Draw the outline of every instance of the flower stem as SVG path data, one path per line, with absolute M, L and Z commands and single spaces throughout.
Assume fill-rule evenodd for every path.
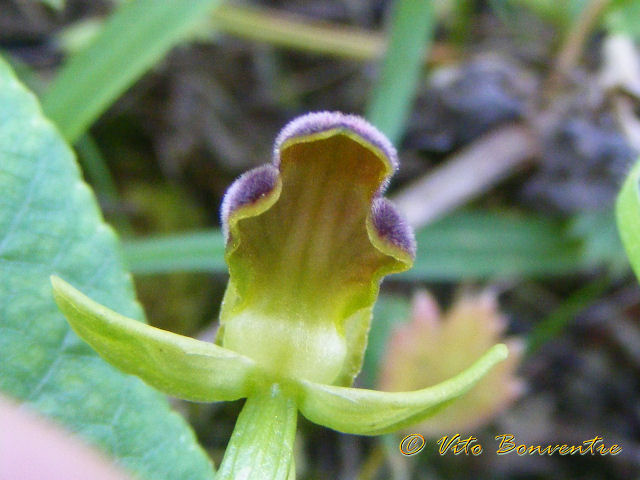
M 293 399 L 285 395 L 278 384 L 272 384 L 271 388 L 248 398 L 240 414 L 215 480 L 229 480 L 242 478 L 244 480 L 258 479 L 263 480 L 285 480 L 294 478 L 290 473 L 292 466 L 292 456 L 297 420 L 297 407 Z

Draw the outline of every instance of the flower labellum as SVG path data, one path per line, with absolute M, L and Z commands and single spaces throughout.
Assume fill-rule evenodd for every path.
M 380 196 L 397 165 L 396 151 L 382 134 L 358 117 L 336 113 L 322 112 L 305 115 L 288 124 L 277 138 L 272 164 L 254 169 L 240 177 L 230 188 L 223 202 L 222 219 L 227 241 L 227 259 L 231 276 L 221 315 L 222 330 L 219 337 L 221 345 L 251 358 L 275 374 L 332 384 L 350 384 L 360 368 L 373 306 L 381 277 L 410 268 L 415 252 L 413 233 L 392 205 Z

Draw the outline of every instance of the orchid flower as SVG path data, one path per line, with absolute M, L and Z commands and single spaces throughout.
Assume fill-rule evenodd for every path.
M 423 420 L 471 388 L 475 382 L 506 356 L 506 346 L 496 345 L 469 369 L 437 385 L 411 392 L 383 392 L 350 387 L 362 364 L 373 308 L 383 276 L 411 268 L 416 249 L 412 230 L 392 204 L 382 196 L 390 178 L 398 166 L 396 151 L 383 134 L 359 117 L 333 112 L 309 113 L 290 122 L 276 138 L 272 163 L 245 173 L 231 185 L 222 204 L 222 219 L 230 277 L 221 309 L 219 333 L 215 344 L 167 332 L 125 317 L 97 303 L 57 277 L 52 278 L 55 299 L 73 329 L 107 361 L 123 371 L 135 375 L 164 393 L 190 401 L 209 402 L 247 398 L 216 478 L 282 479 L 295 477 L 292 453 L 298 410 L 311 421 L 342 432 L 365 435 L 384 434 Z

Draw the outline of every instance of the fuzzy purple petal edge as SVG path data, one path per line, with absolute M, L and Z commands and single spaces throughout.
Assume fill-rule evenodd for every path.
M 280 151 L 283 144 L 290 138 L 309 135 L 335 129 L 342 129 L 351 131 L 381 150 L 388 159 L 394 171 L 397 170 L 399 164 L 396 150 L 389 140 L 375 127 L 364 119 L 358 116 L 334 111 L 322 111 L 305 114 L 292 120 L 281 130 L 276 139 L 273 154 L 273 161 L 276 167 L 279 163 Z
M 265 165 L 246 172 L 233 182 L 227 191 L 224 197 L 221 208 L 221 218 L 225 239 L 228 238 L 228 220 L 231 213 L 243 206 L 254 203 L 272 191 L 278 182 L 279 170 L 271 165 Z
M 416 243 L 413 230 L 409 225 L 404 216 L 400 213 L 392 202 L 382 197 L 378 197 L 373 201 L 371 219 L 377 234 L 387 242 L 409 254 L 411 258 L 415 258 L 416 252 Z

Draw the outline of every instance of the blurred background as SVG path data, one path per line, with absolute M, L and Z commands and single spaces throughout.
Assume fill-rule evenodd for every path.
M 342 435 L 301 420 L 295 460 L 301 479 L 576 479 L 628 479 L 640 476 L 640 294 L 617 235 L 613 209 L 617 191 L 640 149 L 640 58 L 636 42 L 640 37 L 640 0 L 439 0 L 429 1 L 339 0 L 224 1 L 210 16 L 194 22 L 177 44 L 95 109 L 94 118 L 62 131 L 74 145 L 86 179 L 95 190 L 106 218 L 120 233 L 140 298 L 151 324 L 191 336 L 212 339 L 226 278 L 218 211 L 225 190 L 240 173 L 270 160 L 273 138 L 287 121 L 307 111 L 336 110 L 365 116 L 387 134 L 398 147 L 402 165 L 388 192 L 415 226 L 419 248 L 414 269 L 386 280 L 375 313 L 365 365 L 356 385 L 402 391 L 427 386 L 465 368 L 493 343 L 507 340 L 512 359 L 465 398 L 434 419 L 407 432 L 376 438 Z M 0 0 L 0 48 L 32 90 L 52 93 L 43 105 L 52 118 L 80 118 L 77 105 L 53 98 L 52 83 L 67 58 L 87 47 L 122 1 Z M 174 403 L 191 423 L 203 445 L 218 465 L 242 403 L 192 404 Z M 497 456 L 494 435 L 513 434 L 518 445 L 579 444 L 597 435 L 624 448 L 617 456 Z M 476 437 L 485 449 L 481 456 L 438 454 L 436 440 L 457 434 Z M 400 439 L 409 432 L 422 432 L 427 440 L 425 450 L 408 458 L 399 453 Z M 117 83 L 128 61 L 101 70 L 100 81 Z M 79 79 L 80 103 L 90 103 L 95 92 Z M 132 65 L 143 51 L 130 51 Z

